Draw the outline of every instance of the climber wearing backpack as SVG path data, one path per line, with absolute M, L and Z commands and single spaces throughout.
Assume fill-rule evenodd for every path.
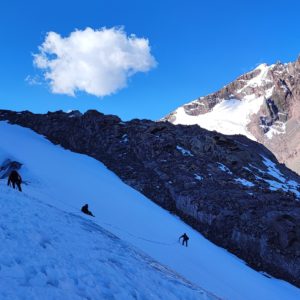
M 9 187 L 12 183 L 12 187 L 15 189 L 16 185 L 17 187 L 20 192 L 22 191 L 21 187 L 22 179 L 19 173 L 15 170 L 14 170 L 12 171 L 11 171 L 10 175 L 9 175 L 7 184 Z
M 183 235 L 179 237 L 179 242 L 181 238 L 182 240 L 182 245 L 186 244 L 184 245 L 187 247 L 188 246 L 188 242 L 189 238 L 185 232 Z

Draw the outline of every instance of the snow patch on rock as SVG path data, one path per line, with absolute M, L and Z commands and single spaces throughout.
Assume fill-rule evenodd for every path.
M 182 147 L 177 145 L 176 148 L 179 152 L 181 152 L 183 156 L 194 156 L 191 152 L 190 150 L 185 149 Z
M 280 171 L 281 170 L 278 170 L 275 163 L 269 159 L 264 156 L 262 156 L 264 165 L 268 168 L 268 171 L 267 171 L 271 176 L 275 178 L 281 182 L 285 182 L 286 180 L 286 179 Z
M 194 176 L 196 180 L 201 181 L 205 178 L 204 177 L 200 175 L 195 173 Z
M 227 173 L 231 175 L 233 174 L 228 167 L 221 163 L 216 163 L 218 164 L 218 168 L 222 171 Z
M 245 179 L 241 178 L 237 178 L 235 179 L 234 179 L 236 183 L 242 184 L 243 186 L 252 187 L 256 185 L 251 182 Z

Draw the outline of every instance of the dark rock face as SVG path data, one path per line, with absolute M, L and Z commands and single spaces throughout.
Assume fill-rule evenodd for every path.
M 262 270 L 300 286 L 300 205 L 296 198 L 300 196 L 299 177 L 283 165 L 279 164 L 273 154 L 263 146 L 242 136 L 226 136 L 215 132 L 211 132 L 196 126 L 173 125 L 167 122 L 156 122 L 135 119 L 129 122 L 123 122 L 116 116 L 104 115 L 96 111 L 89 111 L 84 114 L 58 112 L 38 115 L 27 112 L 17 113 L 9 111 L 0 111 L 0 120 L 8 120 L 12 123 L 28 127 L 45 136 L 51 141 L 73 151 L 86 154 L 102 162 L 125 182 L 171 212 L 176 214 L 215 243 L 238 255 L 254 268 Z

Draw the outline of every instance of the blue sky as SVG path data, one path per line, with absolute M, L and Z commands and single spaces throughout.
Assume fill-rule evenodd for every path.
M 0 102 L 3 109 L 23 110 L 27 109 L 36 112 L 76 109 L 83 111 L 90 109 L 97 109 L 105 113 L 115 114 L 126 120 L 133 118 L 141 118 L 158 119 L 182 104 L 217 90 L 241 74 L 253 68 L 262 62 L 273 63 L 277 61 L 287 62 L 295 60 L 300 52 L 299 1 L 265 1 L 261 0 L 243 1 L 175 1 L 120 1 L 87 1 L 32 1 L 0 1 Z M 48 31 L 54 31 L 65 38 L 76 29 L 84 30 L 87 26 L 96 29 L 123 25 L 127 34 L 135 34 L 140 38 L 148 38 L 151 48 L 151 53 L 157 61 L 157 66 L 148 72 L 137 73 L 129 79 L 128 86 L 112 95 L 100 98 L 83 92 L 78 92 L 75 98 L 67 95 L 53 94 L 47 85 L 31 85 L 24 80 L 28 75 L 34 76 L 42 73 L 33 65 L 32 53 L 38 53 L 38 46 L 42 44 Z

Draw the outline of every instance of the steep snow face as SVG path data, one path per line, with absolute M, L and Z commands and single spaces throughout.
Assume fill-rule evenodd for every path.
M 216 93 L 195 100 L 178 108 L 164 119 L 170 121 L 175 124 L 184 124 L 189 125 L 196 124 L 209 130 L 214 130 L 226 134 L 242 134 L 253 140 L 257 140 L 257 138 L 249 128 L 252 116 L 257 114 L 265 103 L 267 99 L 271 99 L 275 89 L 275 83 L 273 74 L 281 74 L 286 67 L 285 65 L 272 65 L 262 64 L 250 72 L 243 75 Z M 285 122 L 274 116 L 277 113 L 285 118 L 285 114 L 277 111 L 272 111 L 272 106 L 271 102 L 267 104 L 274 119 L 271 123 L 269 117 L 263 114 L 261 116 L 261 120 L 265 119 L 265 122 L 258 124 L 265 133 L 266 138 L 271 139 L 275 135 L 285 134 Z M 283 81 L 280 86 L 286 93 L 290 92 Z
M 25 193 L 25 195 L 1 185 L 0 190 L 0 207 L 1 215 L 0 238 L 1 245 L 0 252 L 0 300 L 28 299 L 32 300 L 49 299 L 65 300 L 96 299 L 194 299 L 212 300 L 216 298 L 155 261 L 147 255 L 131 246 L 86 217 L 81 215 L 68 213 L 40 201 Z
M 251 120 L 250 118 L 253 114 L 257 114 L 265 99 L 271 96 L 274 86 L 269 87 L 268 85 L 272 82 L 268 77 L 269 71 L 275 65 L 269 66 L 266 64 L 261 64 L 250 73 L 257 74 L 257 75 L 250 79 L 239 78 L 238 80 L 240 88 L 235 91 L 235 95 L 231 94 L 227 97 L 217 99 L 216 104 L 212 109 L 205 113 L 199 114 L 187 113 L 185 106 L 180 107 L 171 114 L 174 119 L 173 124 L 179 124 L 192 125 L 196 124 L 203 128 L 210 130 L 214 130 L 222 133 L 231 135 L 238 134 L 244 135 L 253 140 L 256 140 L 255 136 L 249 131 L 248 126 Z M 203 97 L 192 102 L 200 106 L 205 104 L 200 101 L 206 97 Z M 260 91 L 259 96 L 253 91 L 258 88 Z M 272 134 L 278 131 L 273 130 Z M 236 94 L 239 97 L 235 97 Z
M 236 134 L 240 134 L 244 135 L 253 140 L 257 139 L 248 131 L 247 126 L 249 124 L 251 115 L 258 112 L 264 100 L 264 97 L 260 97 L 256 98 L 251 96 L 252 97 L 245 97 L 244 101 L 236 100 L 238 99 L 223 100 L 218 104 L 209 112 L 205 114 L 194 116 L 186 114 L 184 107 L 178 108 L 175 112 L 176 120 L 172 123 L 177 124 L 193 125 L 196 124 L 203 128 L 213 131 L 214 130 L 222 133 L 231 135 Z
M 213 297 L 201 292 L 200 287 L 224 299 L 240 300 L 265 299 L 279 300 L 286 299 L 292 300 L 300 299 L 300 290 L 286 282 L 265 276 L 253 270 L 238 258 L 211 243 L 187 225 L 140 194 L 120 181 L 116 175 L 109 171 L 99 162 L 87 156 L 73 153 L 53 144 L 28 129 L 0 122 L 0 153 L 24 164 L 20 172 L 27 183 L 22 194 L 6 187 L 4 181 L 0 181 L 0 202 L 3 207 L 0 211 L 1 219 L 9 220 L 0 226 L 0 238 L 3 246 L 9 243 L 9 247 L 1 247 L 0 266 L 0 292 L 8 299 L 13 299 L 8 292 L 8 284 L 21 293 L 29 285 L 36 287 L 32 290 L 28 289 L 28 297 L 18 298 L 18 293 L 15 299 L 41 299 L 45 282 L 50 281 L 52 299 L 76 299 L 78 291 L 83 291 L 93 299 L 102 299 L 93 295 L 95 289 L 102 288 L 101 293 L 108 293 L 108 287 L 117 294 L 114 299 L 127 299 L 134 291 L 145 299 L 155 299 L 156 295 L 161 294 L 161 299 L 194 299 L 195 294 L 199 299 Z M 87 202 L 96 218 L 81 216 L 80 207 Z M 182 247 L 178 242 L 178 238 L 184 231 L 190 236 L 189 247 Z M 159 265 L 155 260 L 180 274 L 177 278 L 174 273 Z M 64 290 L 73 291 L 74 298 L 67 296 Z M 131 278 L 126 280 L 115 275 L 126 274 Z M 156 267 L 162 271 L 156 276 L 153 272 Z M 147 293 L 153 292 L 153 298 L 141 290 L 147 288 Z M 118 241 L 115 236 L 119 237 L 123 241 Z M 136 269 L 136 263 L 142 265 Z M 128 258 L 130 264 L 125 263 Z M 87 299 L 79 295 L 80 299 Z M 128 293 L 125 288 L 128 284 Z M 114 283 L 109 282 L 114 278 Z M 145 287 L 145 281 L 149 286 Z

